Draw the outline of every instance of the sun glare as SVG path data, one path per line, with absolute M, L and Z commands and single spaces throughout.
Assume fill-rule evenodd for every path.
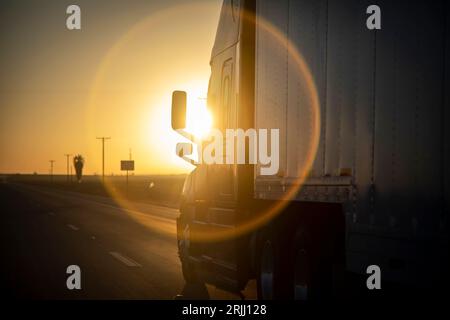
M 187 126 L 186 130 L 198 138 L 205 138 L 211 130 L 212 122 L 212 118 L 210 113 L 206 105 L 206 99 L 196 97 L 192 97 L 190 104 L 188 100 L 186 127 Z

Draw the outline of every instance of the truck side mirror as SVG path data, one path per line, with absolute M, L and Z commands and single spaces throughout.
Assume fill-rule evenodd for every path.
M 186 127 L 186 105 L 187 95 L 185 91 L 173 91 L 172 98 L 171 124 L 174 130 L 183 129 Z

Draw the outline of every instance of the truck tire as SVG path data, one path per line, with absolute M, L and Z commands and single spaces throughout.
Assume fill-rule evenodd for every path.
M 311 250 L 309 238 L 305 230 L 299 229 L 294 237 L 292 253 L 293 261 L 292 289 L 293 293 L 293 298 L 296 300 L 306 301 L 311 299 L 312 281 L 312 275 Z
M 292 296 L 295 300 L 307 301 L 329 299 L 332 287 L 332 265 L 331 260 L 326 256 L 321 256 L 323 253 L 317 241 L 313 242 L 310 234 L 305 228 L 300 227 L 297 231 L 293 240 L 293 245 L 291 250 L 292 264 L 291 288 Z
M 286 262 L 287 261 L 286 250 L 283 250 L 283 245 L 271 230 L 266 230 L 262 235 L 259 244 L 259 252 L 257 262 L 257 289 L 258 299 L 266 300 L 289 299 L 289 290 L 287 273 L 288 269 Z

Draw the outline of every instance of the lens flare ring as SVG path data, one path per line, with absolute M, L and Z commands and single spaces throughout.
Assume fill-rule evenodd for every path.
M 275 201 L 272 206 L 263 211 L 253 215 L 253 219 L 243 222 L 236 227 L 222 230 L 199 232 L 191 235 L 193 241 L 221 241 L 242 235 L 260 228 L 282 211 L 290 200 L 294 199 L 302 186 L 313 164 L 319 143 L 320 129 L 320 104 L 316 86 L 309 68 L 302 55 L 294 44 L 281 32 L 274 26 L 260 17 L 255 19 L 254 15 L 242 11 L 241 18 L 251 23 L 256 23 L 260 31 L 266 32 L 280 48 L 285 48 L 306 87 L 309 112 L 310 116 L 310 125 L 312 129 L 312 135 L 306 155 L 306 160 L 298 170 L 296 177 L 290 187 L 286 191 L 283 198 Z M 134 25 L 108 52 L 98 68 L 93 84 L 86 114 L 88 128 L 87 132 L 89 139 L 93 136 L 94 114 L 97 101 L 96 93 L 106 73 L 107 69 L 113 65 L 113 56 L 125 48 L 127 41 L 137 33 L 141 31 L 151 23 L 152 15 Z M 164 223 L 143 216 L 132 202 L 126 200 L 125 196 L 106 179 L 105 186 L 113 199 L 134 219 L 139 223 L 159 233 L 172 237 L 176 235 L 175 226 L 171 227 Z

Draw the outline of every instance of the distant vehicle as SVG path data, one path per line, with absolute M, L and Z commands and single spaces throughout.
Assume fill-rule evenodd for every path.
M 212 68 L 207 102 L 219 128 L 280 128 L 280 167 L 277 174 L 265 177 L 259 174 L 259 165 L 198 165 L 185 181 L 183 199 L 177 224 L 179 253 L 186 282 L 205 281 L 233 291 L 242 290 L 250 279 L 257 279 L 258 297 L 266 299 L 286 298 L 307 299 L 326 296 L 344 289 L 366 290 L 367 268 L 371 265 L 380 266 L 382 283 L 397 283 L 429 288 L 444 286 L 449 269 L 448 227 L 450 192 L 450 166 L 449 5 L 444 1 L 376 1 L 381 9 L 381 30 L 368 30 L 366 23 L 368 2 L 360 0 L 343 1 L 311 0 L 286 1 L 254 0 L 226 0 L 223 5 L 210 62 Z M 184 117 L 183 100 L 177 99 L 172 105 L 173 128 Z M 308 67 L 313 84 L 308 83 L 308 71 L 302 72 L 301 62 Z M 314 110 L 314 94 L 318 99 L 319 110 Z M 320 122 L 318 133 L 314 120 L 318 115 Z M 311 166 L 307 165 L 312 153 Z

